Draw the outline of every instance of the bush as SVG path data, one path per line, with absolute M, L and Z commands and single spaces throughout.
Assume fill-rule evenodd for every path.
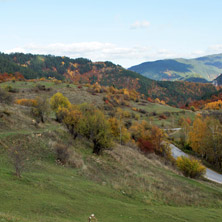
M 69 158 L 69 154 L 68 147 L 63 144 L 56 144 L 55 149 L 56 154 L 56 158 L 57 162 L 62 163 L 60 164 L 64 165 L 68 162 Z
M 30 107 L 35 107 L 37 105 L 37 101 L 34 99 L 17 99 L 15 102 L 16 104 Z
M 6 91 L 8 92 L 15 93 L 19 92 L 19 90 L 15 88 L 14 88 L 11 86 L 7 85 L 5 88 Z
M 138 141 L 138 144 L 141 151 L 145 153 L 153 153 L 155 149 L 154 146 L 150 141 L 140 138 Z
M 9 104 L 13 102 L 13 98 L 9 93 L 4 90 L 0 88 L 0 103 L 2 103 Z
M 178 157 L 176 161 L 177 167 L 181 170 L 184 175 L 184 176 L 193 178 L 197 178 L 205 174 L 206 173 L 206 169 L 201 163 L 199 160 L 193 159 L 187 157 L 181 156 L 182 157 Z
M 70 150 L 67 145 L 59 143 L 57 143 L 54 148 L 56 153 L 56 159 L 57 163 L 64 165 L 67 165 L 74 168 L 82 168 L 84 164 L 84 163 L 81 156 L 77 153 L 73 151 L 75 150 Z

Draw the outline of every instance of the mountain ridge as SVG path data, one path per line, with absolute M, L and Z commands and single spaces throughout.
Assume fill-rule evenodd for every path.
M 217 77 L 222 71 L 222 53 L 220 54 L 215 54 L 196 58 L 188 59 L 181 58 L 169 59 L 159 60 L 151 62 L 146 62 L 130 67 L 129 70 L 137 72 L 149 78 L 156 80 L 168 80 L 172 81 L 177 80 L 185 80 L 185 82 L 187 78 L 194 78 L 192 77 L 204 79 L 211 81 Z

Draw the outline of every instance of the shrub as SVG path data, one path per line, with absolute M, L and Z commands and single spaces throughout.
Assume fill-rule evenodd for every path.
M 138 140 L 138 144 L 141 151 L 145 153 L 153 153 L 155 148 L 154 149 L 154 145 L 149 141 L 141 138 Z
M 16 104 L 25 106 L 34 107 L 37 105 L 37 101 L 34 99 L 19 99 L 15 101 Z
M 184 176 L 193 178 L 197 178 L 205 174 L 206 173 L 206 169 L 201 163 L 199 160 L 193 159 L 187 157 L 181 156 L 182 157 L 178 157 L 176 161 L 177 167 L 181 170 L 184 175 Z
M 4 90 L 0 88 L 0 103 L 2 103 L 9 104 L 13 102 L 13 98 L 9 93 Z
M 66 145 L 62 144 L 56 144 L 55 146 L 56 158 L 57 162 L 63 165 L 67 163 L 69 159 L 69 154 L 68 147 Z
M 6 91 L 8 92 L 15 93 L 19 92 L 19 90 L 15 88 L 14 88 L 11 86 L 7 85 L 5 88 Z

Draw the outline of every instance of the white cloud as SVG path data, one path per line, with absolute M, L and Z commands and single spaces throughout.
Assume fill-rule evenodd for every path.
M 150 22 L 145 20 L 143 21 L 137 21 L 132 24 L 131 24 L 130 28 L 133 29 L 145 29 L 149 27 L 150 26 Z
M 69 44 L 59 43 L 47 44 L 49 45 L 31 44 L 25 45 L 21 47 L 21 46 L 7 50 L 5 50 L 5 53 L 20 52 L 26 53 L 41 54 L 50 54 L 60 56 L 67 56 L 72 58 L 83 57 L 91 59 L 93 61 L 106 61 L 108 60 L 122 65 L 128 67 L 137 63 L 145 61 L 150 60 L 161 58 L 169 57 L 169 52 L 167 51 L 157 52 L 159 51 L 147 46 L 143 46 L 121 47 L 112 43 L 92 42 L 81 42 L 79 43 L 73 43 Z
M 222 53 L 222 44 L 215 44 L 217 45 L 212 45 L 209 47 L 208 47 L 207 51 L 210 53 Z
M 37 54 L 50 54 L 60 56 L 67 56 L 72 58 L 83 57 L 90 59 L 93 61 L 111 61 L 117 64 L 119 64 L 125 67 L 129 67 L 140 63 L 148 61 L 152 61 L 160 59 L 166 59 L 182 57 L 185 58 L 193 58 L 211 54 L 216 53 L 222 53 L 222 45 L 216 45 L 208 47 L 206 50 L 198 50 L 191 52 L 183 52 L 180 50 L 176 50 L 162 49 L 149 46 L 145 46 L 137 45 L 129 47 L 123 47 L 112 43 L 94 42 L 80 42 L 78 43 L 65 44 L 63 43 L 55 43 L 46 45 L 36 44 L 30 44 L 18 47 L 4 51 L 7 53 L 16 52 L 30 53 Z

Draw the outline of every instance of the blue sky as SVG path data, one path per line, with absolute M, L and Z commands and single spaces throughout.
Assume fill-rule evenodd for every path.
M 75 58 L 78 57 L 85 57 L 95 61 L 104 61 L 108 60 L 121 65 L 127 67 L 146 61 L 151 61 L 160 59 L 180 57 L 191 58 L 209 54 L 222 53 L 222 0 L 216 0 L 122 0 L 109 0 L 111 1 L 99 0 L 5 0 L 0 0 L 0 51 L 8 53 L 13 52 L 37 53 L 44 54 L 64 55 Z

